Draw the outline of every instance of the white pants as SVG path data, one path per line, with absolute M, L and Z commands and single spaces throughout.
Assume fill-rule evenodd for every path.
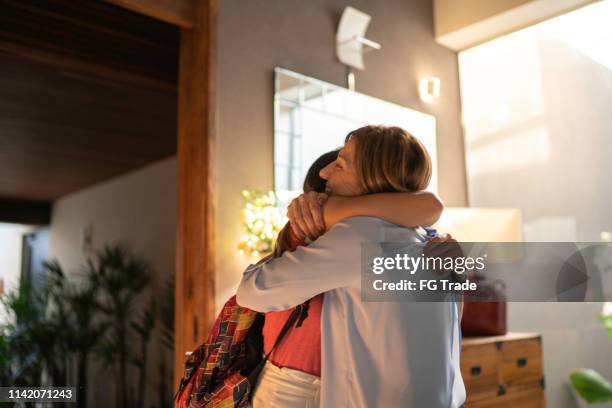
M 301 371 L 288 368 L 279 368 L 267 360 L 258 379 L 252 401 L 252 408 L 318 408 L 320 399 L 320 378 Z

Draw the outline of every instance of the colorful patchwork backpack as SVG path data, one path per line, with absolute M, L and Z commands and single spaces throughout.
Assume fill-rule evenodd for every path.
M 265 314 L 239 306 L 234 295 L 226 302 L 216 320 L 206 342 L 199 346 L 186 358 L 183 377 L 174 400 L 175 408 L 243 408 L 248 406 L 258 377 L 270 355 L 293 326 L 299 327 L 308 314 L 309 300 L 295 307 L 282 328 L 270 352 L 263 357 L 263 329 Z M 291 250 L 304 243 L 296 238 L 288 223 L 279 234 L 278 240 L 284 245 L 278 246 L 272 256 L 280 256 L 279 247 L 287 247 Z
M 264 358 L 263 353 L 263 340 L 262 331 L 264 320 L 264 314 L 239 306 L 234 295 L 225 304 L 215 322 L 206 342 L 194 350 L 185 361 L 184 374 L 174 401 L 175 408 L 247 408 L 251 397 L 253 388 L 264 365 L 270 355 L 293 326 L 299 327 L 302 321 L 307 317 L 308 301 L 294 308 L 276 340 L 272 349 Z

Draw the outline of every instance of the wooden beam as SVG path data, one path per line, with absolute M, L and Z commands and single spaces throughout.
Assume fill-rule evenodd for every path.
M 176 84 L 172 79 L 155 76 L 145 72 L 134 72 L 109 65 L 104 65 L 94 61 L 90 61 L 44 50 L 21 45 L 8 41 L 0 40 L 0 51 L 23 58 L 51 66 L 75 75 L 79 75 L 85 79 L 89 78 L 92 79 L 97 78 L 104 80 L 142 87 L 142 88 L 169 93 L 174 93 L 176 90 Z
M 105 0 L 105 1 L 141 14 L 184 28 L 193 28 L 195 20 L 196 4 L 200 2 L 206 2 L 206 0 Z
M 34 225 L 50 225 L 51 213 L 52 204 L 48 202 L 23 200 L 19 200 L 6 198 L 0 198 L 0 222 Z
M 49 1 L 23 0 L 0 0 L 0 51 L 4 54 L 30 60 L 56 69 L 57 75 L 62 76 L 66 73 L 83 78 L 91 78 L 96 81 L 113 82 L 112 86 L 131 85 L 176 94 L 179 35 L 180 30 L 167 24 L 113 5 L 96 1 L 57 0 Z
M 217 0 L 202 0 L 197 3 L 193 30 L 183 29 L 181 35 L 179 62 L 177 184 L 178 190 L 177 213 L 177 238 L 175 306 L 175 365 L 174 378 L 176 387 L 183 372 L 185 353 L 192 350 L 205 339 L 214 318 L 215 307 L 214 290 L 214 209 L 213 188 L 214 178 L 212 160 L 215 136 L 215 88 Z

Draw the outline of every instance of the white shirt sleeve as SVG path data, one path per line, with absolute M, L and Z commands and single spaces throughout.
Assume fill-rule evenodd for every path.
M 372 217 L 354 217 L 337 224 L 330 230 L 308 246 L 302 246 L 291 252 L 286 252 L 280 257 L 258 265 L 251 265 L 244 271 L 242 280 L 237 291 L 237 301 L 241 306 L 262 312 L 289 309 L 321 293 L 342 287 L 359 285 L 361 272 L 361 243 L 365 240 L 364 228 L 376 226 Z

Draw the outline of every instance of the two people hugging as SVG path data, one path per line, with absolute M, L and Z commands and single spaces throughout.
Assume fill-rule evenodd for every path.
M 325 154 L 313 163 L 304 182 L 304 193 L 292 201 L 288 209 L 289 222 L 280 232 L 274 254 L 245 270 L 236 294 L 237 304 L 266 314 L 263 329 L 264 353 L 272 352 L 258 378 L 252 398 L 252 407 L 461 407 L 466 397 L 459 366 L 461 305 L 457 302 L 436 303 L 400 302 L 362 302 L 361 297 L 361 244 L 367 242 L 427 242 L 428 247 L 453 239 L 448 235 L 431 239 L 422 227 L 436 223 L 444 207 L 434 194 L 424 191 L 431 179 L 432 163 L 426 149 L 418 139 L 399 127 L 366 126 L 348 133 L 343 148 Z M 305 302 L 308 307 L 307 316 L 272 350 L 274 343 L 293 308 Z
M 365 126 L 349 133 L 342 148 L 324 154 L 312 164 L 304 181 L 304 193 L 292 201 L 288 208 L 289 223 L 280 231 L 273 253 L 245 270 L 235 296 L 224 305 L 207 341 L 187 357 L 185 374 L 175 400 L 175 407 L 301 408 L 378 407 L 426 408 L 461 407 L 465 399 L 465 390 L 459 367 L 461 303 L 457 301 L 441 302 L 366 302 L 361 300 L 362 244 L 394 241 L 423 247 L 426 253 L 445 246 L 440 243 L 455 242 L 449 235 L 437 236 L 426 228 L 437 221 L 443 210 L 442 202 L 433 194 L 423 190 L 428 186 L 432 171 L 431 159 L 421 141 L 399 127 Z

